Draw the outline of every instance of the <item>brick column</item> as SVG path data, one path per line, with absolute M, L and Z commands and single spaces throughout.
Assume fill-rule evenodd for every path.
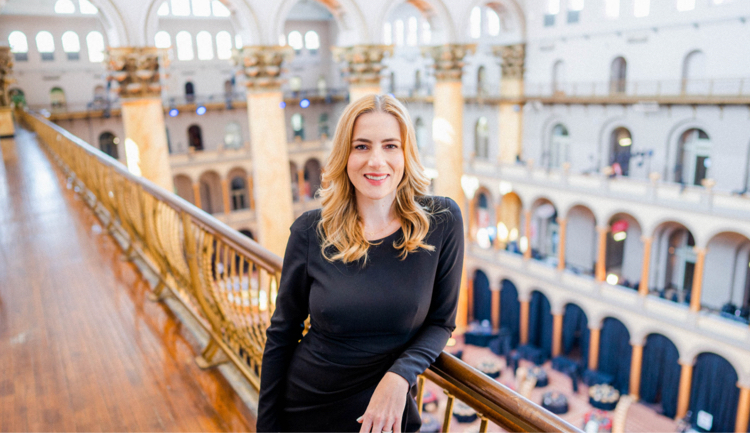
M 701 298 L 703 274 L 707 249 L 695 247 L 694 249 L 696 253 L 696 261 L 694 270 L 693 283 L 691 292 L 690 311 L 697 312 L 701 310 Z
M 491 320 L 492 324 L 493 332 L 499 331 L 500 327 L 500 289 L 496 290 L 491 290 Z
M 8 88 L 15 80 L 11 79 L 13 64 L 13 55 L 10 51 L 10 47 L 4 47 L 0 46 L 0 137 L 6 138 L 14 136 L 15 132 L 12 111 L 10 106 L 11 102 L 8 93 Z
M 197 208 L 201 208 L 200 186 L 200 185 L 199 181 L 192 184 L 192 185 L 194 197 L 194 204 Z
M 500 161 L 504 163 L 515 163 L 516 159 L 522 152 L 522 135 L 523 121 L 522 98 L 524 94 L 524 76 L 525 44 L 520 44 L 493 47 L 493 53 L 501 59 L 501 66 L 502 76 L 500 93 L 501 99 L 499 105 L 499 124 L 503 126 L 499 129 Z
M 293 215 L 291 181 L 289 173 L 290 162 L 288 153 L 284 111 L 280 107 L 283 97 L 281 89 L 281 64 L 292 56 L 292 51 L 290 47 L 268 46 L 253 46 L 244 48 L 234 56 L 235 63 L 245 73 L 247 88 L 247 109 L 250 133 L 254 184 L 254 195 L 257 206 L 257 237 L 260 244 L 277 254 L 283 256 L 289 234 L 289 229 L 294 219 Z
M 559 227 L 559 239 L 560 239 L 558 247 L 558 263 L 557 270 L 561 271 L 565 270 L 565 259 L 566 241 L 567 223 L 566 219 L 562 218 L 558 218 L 557 220 Z
M 371 94 L 382 94 L 380 83 L 381 73 L 385 67 L 382 62 L 385 56 L 393 53 L 393 45 L 356 45 L 349 47 L 333 47 L 334 60 L 338 62 L 345 61 L 346 65 L 343 70 L 348 75 L 347 80 L 349 83 L 349 98 L 350 102 L 354 102 L 364 96 Z
M 526 210 L 524 213 L 524 236 L 526 239 L 526 250 L 522 252 L 524 260 L 528 260 L 532 258 L 531 235 L 531 220 L 532 214 L 530 210 Z
M 222 179 L 221 182 L 224 213 L 228 215 L 231 211 L 231 208 L 229 192 L 229 183 L 227 179 Z
M 596 227 L 598 234 L 598 252 L 595 273 L 595 277 L 596 281 L 601 282 L 605 281 L 606 277 L 606 255 L 607 235 L 609 231 L 609 226 L 598 226 Z
M 637 401 L 640 397 L 640 385 L 642 369 L 643 344 L 631 344 L 632 348 L 631 365 L 629 388 L 630 388 L 630 396 Z
M 681 372 L 679 388 L 677 410 L 675 419 L 679 420 L 685 416 L 689 407 L 692 383 L 693 363 L 684 363 L 681 359 L 679 362 L 681 366 Z
M 601 328 L 593 328 L 589 328 L 590 333 L 589 346 L 589 370 L 598 370 L 598 365 L 599 352 Z
M 529 315 L 530 300 L 521 300 L 520 303 L 520 344 L 527 344 L 528 342 Z
M 171 173 L 164 115 L 161 97 L 161 77 L 160 66 L 166 67 L 169 63 L 164 50 L 153 47 L 119 47 L 107 49 L 108 80 L 120 84 L 116 88 L 122 100 L 121 114 L 123 121 L 125 136 L 125 159 L 129 172 L 142 176 L 169 191 L 173 191 L 173 179 Z
M 252 175 L 248 175 L 247 180 L 247 184 L 249 200 L 249 204 L 250 210 L 255 210 L 255 203 L 254 190 L 253 186 L 254 184 Z
M 639 283 L 639 287 L 638 291 L 640 296 L 647 296 L 649 292 L 650 265 L 651 255 L 652 237 L 642 237 L 641 239 L 644 245 L 643 256 L 641 279 Z
M 561 354 L 562 342 L 563 318 L 563 313 L 557 313 L 553 315 L 553 325 L 552 348 L 552 357 L 555 357 Z
M 735 428 L 735 433 L 744 433 L 748 431 L 748 424 L 750 420 L 750 388 L 739 385 L 738 386 L 740 390 Z

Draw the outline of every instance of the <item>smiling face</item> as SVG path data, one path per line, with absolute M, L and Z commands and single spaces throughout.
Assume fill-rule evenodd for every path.
M 368 200 L 378 201 L 389 198 L 389 203 L 395 199 L 397 188 L 404 175 L 404 154 L 399 122 L 393 115 L 382 112 L 370 112 L 362 115 L 356 120 L 353 130 L 350 152 L 347 165 L 347 174 L 356 191 L 357 201 Z

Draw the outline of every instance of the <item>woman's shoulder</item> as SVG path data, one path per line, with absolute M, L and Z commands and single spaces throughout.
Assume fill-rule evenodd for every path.
M 427 209 L 430 214 L 434 217 L 443 214 L 447 214 L 451 216 L 460 218 L 461 212 L 460 208 L 454 200 L 448 197 L 440 196 L 423 196 L 416 199 L 422 206 Z
M 303 231 L 316 230 L 317 225 L 321 218 L 321 209 L 315 209 L 313 210 L 307 211 L 298 217 L 292 225 L 291 228 L 292 231 Z

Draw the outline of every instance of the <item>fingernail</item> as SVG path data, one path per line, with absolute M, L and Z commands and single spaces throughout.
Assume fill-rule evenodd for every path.
M 357 418 L 356 422 L 362 422 L 363 416 L 359 416 L 361 417 Z

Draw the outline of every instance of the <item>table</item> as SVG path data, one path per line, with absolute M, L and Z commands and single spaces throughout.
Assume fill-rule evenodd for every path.
M 474 421 L 478 418 L 476 411 L 470 407 L 460 400 L 456 400 L 454 404 L 454 409 L 453 413 L 455 417 L 459 423 L 470 423 Z
M 528 372 L 528 376 L 535 377 L 537 379 L 535 387 L 545 387 L 549 384 L 549 380 L 548 375 L 545 370 L 541 367 L 536 367 L 531 368 Z
M 464 343 L 468 345 L 472 345 L 482 347 L 488 347 L 493 339 L 497 338 L 499 334 L 497 333 L 487 332 L 484 330 L 480 330 L 476 331 L 469 331 L 464 334 Z
M 615 409 L 620 397 L 619 391 L 612 386 L 607 384 L 598 384 L 589 388 L 589 403 L 595 408 L 610 411 Z
M 583 429 L 585 433 L 604 433 L 611 432 L 612 426 L 612 419 L 607 414 L 607 413 L 600 410 L 593 410 L 585 414 L 584 419 L 584 427 Z
M 480 360 L 476 366 L 477 369 L 493 379 L 498 378 L 501 374 L 502 370 L 505 366 L 505 363 L 502 361 L 487 357 Z
M 541 406 L 554 414 L 566 414 L 569 410 L 568 401 L 566 396 L 556 391 L 551 391 L 543 394 L 542 399 Z

